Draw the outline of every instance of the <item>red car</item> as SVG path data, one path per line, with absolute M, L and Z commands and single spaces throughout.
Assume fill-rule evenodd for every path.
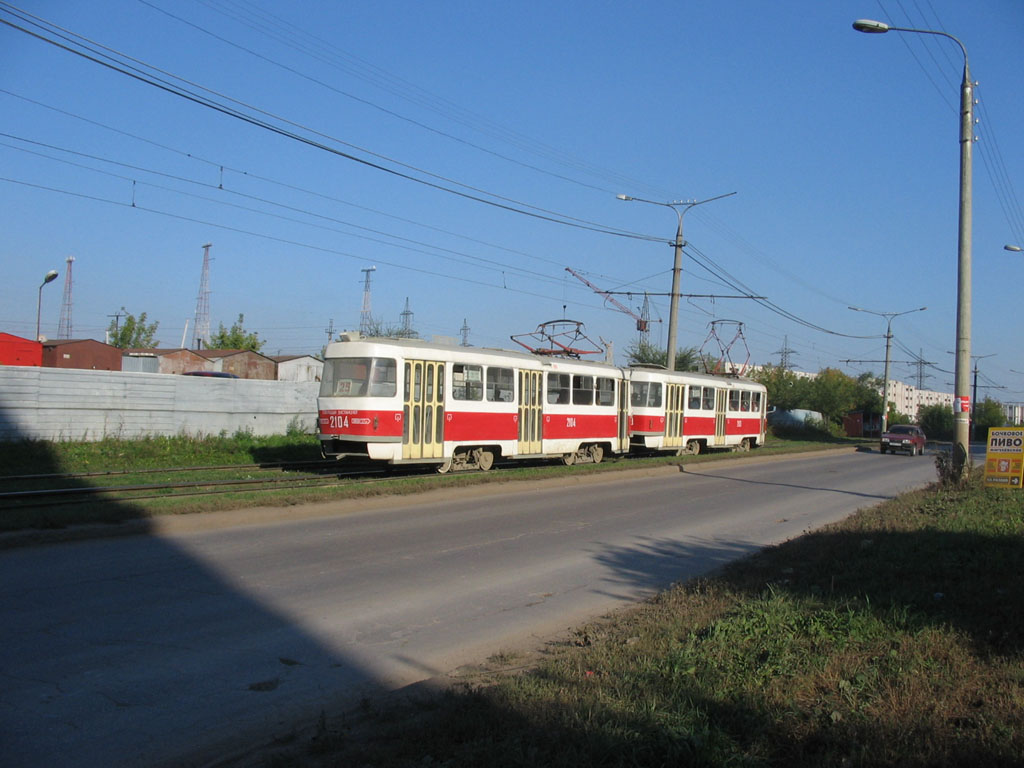
M 884 454 L 888 451 L 906 451 L 912 456 L 920 455 L 924 451 L 926 436 L 922 429 L 916 425 L 903 424 L 893 426 L 881 435 L 880 452 Z

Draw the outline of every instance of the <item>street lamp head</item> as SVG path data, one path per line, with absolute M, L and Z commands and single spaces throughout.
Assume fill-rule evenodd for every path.
M 877 34 L 889 32 L 890 27 L 886 24 L 878 21 L 866 19 L 858 19 L 852 25 L 855 30 L 866 33 Z
M 52 281 L 58 277 L 58 272 L 55 270 L 50 270 L 45 274 L 44 279 L 42 284 L 44 285 Z
M 619 194 L 616 196 L 618 200 L 629 201 L 635 199 L 625 194 Z
M 1024 251 L 1020 246 L 1008 244 L 1004 246 L 1004 250 L 1012 252 L 1020 252 Z

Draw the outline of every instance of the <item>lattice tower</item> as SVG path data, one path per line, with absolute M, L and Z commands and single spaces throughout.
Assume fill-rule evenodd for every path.
M 461 346 L 466 347 L 470 346 L 469 339 L 470 328 L 466 319 L 464 317 L 464 322 L 462 328 L 460 329 L 461 337 Z
M 74 256 L 69 255 L 66 260 L 67 266 L 65 276 L 65 280 L 61 311 L 59 319 L 57 339 L 69 339 L 73 337 L 72 318 L 72 265 L 75 260 Z
M 369 335 L 373 329 L 373 321 L 371 307 L 371 276 L 377 267 L 374 266 L 360 270 L 364 273 L 364 285 L 363 300 L 360 321 L 360 332 L 365 335 Z
M 410 308 L 409 298 L 406 297 L 404 312 L 400 313 L 401 321 L 401 329 L 403 336 L 407 337 L 411 335 L 413 330 L 412 325 L 414 314 Z
M 212 243 L 203 245 L 204 253 L 200 284 L 193 327 L 192 348 L 199 349 L 209 344 L 210 334 L 210 298 L 209 281 L 210 250 Z

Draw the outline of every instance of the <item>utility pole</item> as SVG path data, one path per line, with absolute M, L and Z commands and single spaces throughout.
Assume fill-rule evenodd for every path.
M 698 201 L 675 201 L 665 203 L 637 198 L 622 194 L 616 195 L 619 200 L 644 202 L 671 208 L 677 214 L 677 230 L 674 244 L 674 256 L 668 339 L 668 343 L 666 367 L 671 371 L 675 369 L 678 317 L 678 309 L 680 294 L 681 259 L 684 242 L 682 235 L 683 231 L 683 217 L 692 207 L 737 194 L 733 192 Z
M 329 344 L 333 339 L 334 334 L 335 330 L 333 323 L 333 317 L 329 321 L 329 326 L 325 330 L 327 337 L 327 343 Z
M 974 433 L 976 416 L 977 400 L 978 378 L 979 367 L 978 366 L 978 360 L 993 356 L 998 353 L 992 353 L 987 355 L 971 356 L 974 361 L 973 380 L 972 403 L 970 425 L 970 439 L 974 440 Z
M 899 316 L 924 310 L 928 307 L 923 307 L 901 312 L 880 312 L 849 306 L 850 310 L 877 315 L 887 319 L 885 363 L 884 373 L 881 430 L 884 434 L 887 429 L 888 417 L 890 358 L 891 342 L 893 338 L 891 328 L 893 319 Z

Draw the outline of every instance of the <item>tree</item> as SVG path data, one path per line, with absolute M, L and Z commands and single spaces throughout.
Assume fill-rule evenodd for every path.
M 1001 427 L 1005 425 L 1006 419 L 1001 403 L 986 396 L 983 401 L 976 404 L 973 420 L 975 439 L 986 439 L 987 431 L 990 427 Z
M 751 378 L 765 386 L 767 390 L 767 400 L 770 405 L 782 410 L 810 408 L 809 380 L 798 376 L 791 371 L 780 366 L 772 366 L 768 365 L 752 373 Z
M 930 440 L 952 440 L 954 431 L 954 422 L 953 413 L 950 405 L 935 404 L 921 407 L 919 411 L 919 424 Z
M 810 384 L 809 390 L 810 398 L 810 409 L 821 412 L 827 421 L 835 423 L 841 423 L 842 417 L 852 410 L 856 399 L 856 381 L 846 374 L 836 369 L 826 368 L 820 371 L 818 375 Z
M 853 410 L 860 411 L 866 416 L 880 415 L 882 410 L 881 378 L 870 372 L 859 374 L 855 382 Z
M 627 349 L 628 364 L 644 364 L 665 366 L 667 362 L 667 350 L 635 339 Z M 697 371 L 702 369 L 704 361 L 696 348 L 692 347 L 678 349 L 675 360 L 675 371 Z
M 244 327 L 244 314 L 239 314 L 237 321 L 227 330 L 221 323 L 217 332 L 213 334 L 207 345 L 208 349 L 239 349 L 259 352 L 266 340 L 259 340 L 257 332 L 247 332 Z
M 151 348 L 158 344 L 153 340 L 160 322 L 154 322 L 150 324 L 146 323 L 147 315 L 144 311 L 137 317 L 129 313 L 125 317 L 122 323 L 118 322 L 119 317 L 112 320 L 108 328 L 109 342 L 112 346 L 122 349 L 135 348 Z
M 420 338 L 418 332 L 411 328 L 408 329 L 384 323 L 383 321 L 373 320 L 368 326 L 365 334 L 367 337 L 390 338 L 403 338 L 416 339 Z

